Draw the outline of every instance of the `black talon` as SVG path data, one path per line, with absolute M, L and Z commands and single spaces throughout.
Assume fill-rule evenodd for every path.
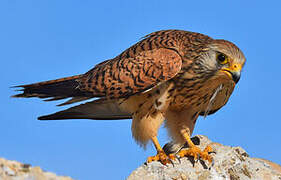
M 197 157 L 196 163 L 201 159 L 200 154 L 197 154 L 198 158 Z
M 205 162 L 206 161 L 200 160 L 200 162 L 204 169 L 209 169 L 210 170 L 210 168 L 208 168 L 208 167 Z
M 212 161 L 212 163 L 210 167 L 209 166 L 208 170 L 212 170 L 211 169 L 214 165 L 214 161 Z
M 212 168 L 214 165 L 214 161 L 213 159 L 211 166 Z
M 180 157 L 176 156 L 175 156 L 179 162 L 180 165 L 181 163 Z
M 174 162 L 170 159 L 168 159 L 173 166 L 174 167 L 175 167 Z
M 210 151 L 212 152 L 208 152 L 208 154 L 215 153 L 213 154 L 218 154 L 214 151 Z

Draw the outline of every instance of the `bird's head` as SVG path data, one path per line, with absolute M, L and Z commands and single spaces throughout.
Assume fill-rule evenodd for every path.
M 204 68 L 211 72 L 216 76 L 214 77 L 219 77 L 228 80 L 233 80 L 233 81 L 236 85 L 240 79 L 241 71 L 245 63 L 245 59 L 244 55 L 240 49 L 235 45 L 232 43 L 228 41 L 222 40 L 213 40 L 208 46 L 208 51 L 206 51 L 200 59 Z

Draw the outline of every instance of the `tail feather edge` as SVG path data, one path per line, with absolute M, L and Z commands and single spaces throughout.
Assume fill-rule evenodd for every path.
M 127 119 L 131 119 L 132 117 L 131 113 L 122 109 L 119 105 L 117 101 L 118 100 L 104 100 L 98 99 L 100 100 L 96 100 L 75 106 L 65 110 L 57 112 L 53 114 L 42 116 L 37 119 L 42 120 L 55 120 L 76 119 L 85 119 L 104 120 L 110 120 Z
M 84 99 L 82 100 L 88 99 L 93 97 L 94 96 L 90 93 L 80 91 L 77 87 L 79 86 L 78 79 L 83 75 L 75 75 L 77 76 L 72 76 L 64 78 L 36 83 L 24 85 L 14 86 L 14 88 L 22 88 L 22 89 L 16 91 L 23 91 L 22 93 L 14 95 L 11 97 L 20 98 L 25 98 L 36 97 L 45 99 L 45 101 L 50 101 L 59 100 L 71 97 L 78 97 L 72 102 L 77 102 L 77 99 Z M 71 103 L 66 103 L 69 104 Z

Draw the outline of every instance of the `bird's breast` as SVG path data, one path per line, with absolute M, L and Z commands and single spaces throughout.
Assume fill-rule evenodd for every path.
M 202 112 L 218 110 L 219 109 L 226 104 L 235 86 L 233 82 L 227 81 L 219 81 L 215 79 L 211 79 L 205 82 L 200 80 L 196 81 L 181 81 L 181 83 L 174 83 L 174 87 L 170 91 L 170 98 L 169 108 L 172 109 L 179 110 L 185 108 L 190 108 L 197 112 L 201 113 Z

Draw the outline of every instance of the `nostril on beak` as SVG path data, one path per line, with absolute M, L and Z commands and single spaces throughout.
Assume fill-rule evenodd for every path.
M 238 64 L 234 64 L 232 67 L 233 70 L 236 71 L 240 71 L 241 70 L 241 66 Z

